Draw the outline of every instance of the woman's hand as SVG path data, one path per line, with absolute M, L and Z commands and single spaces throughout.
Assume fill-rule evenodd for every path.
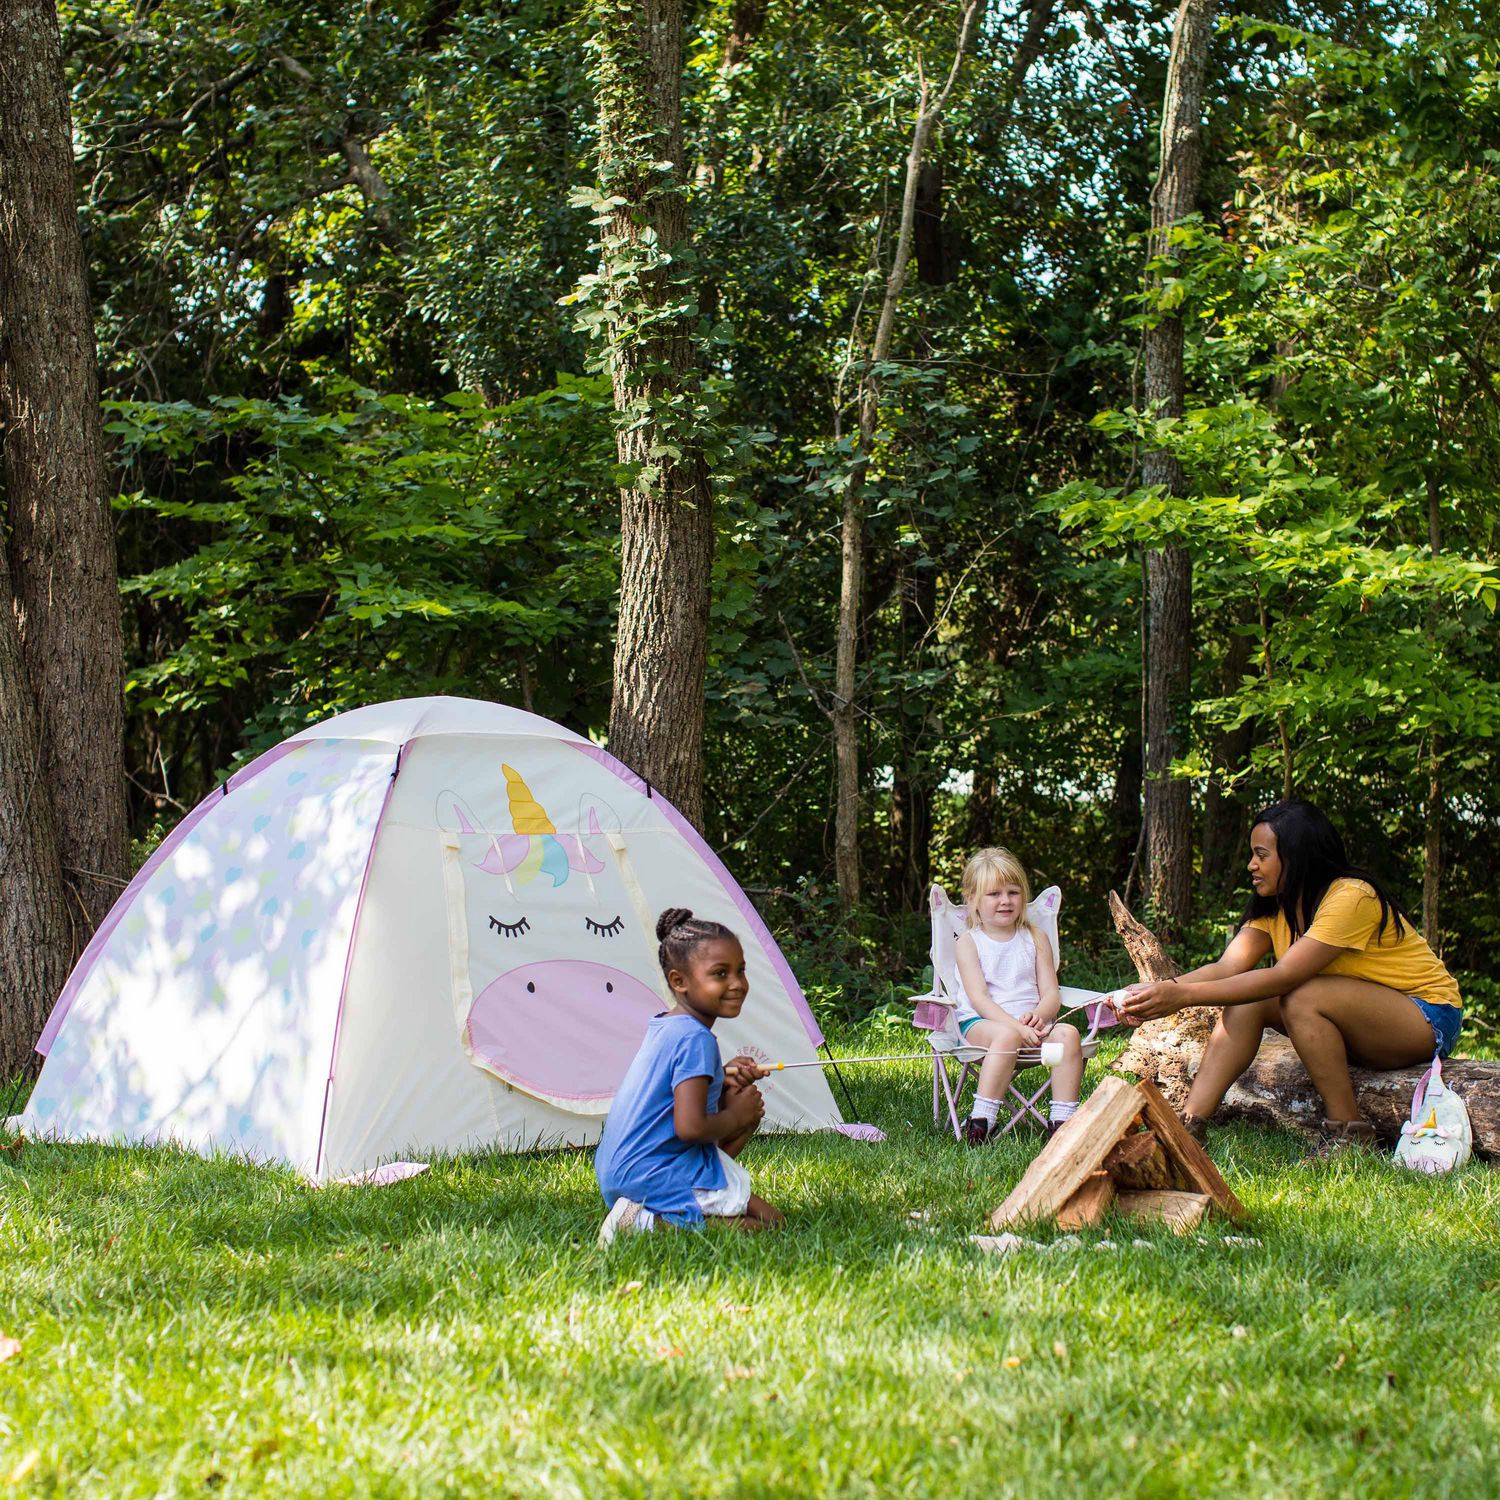
M 1173 1014 L 1184 1008 L 1187 1003 L 1179 986 L 1171 980 L 1131 985 L 1114 1008 L 1123 1024 L 1134 1027 L 1146 1021 Z

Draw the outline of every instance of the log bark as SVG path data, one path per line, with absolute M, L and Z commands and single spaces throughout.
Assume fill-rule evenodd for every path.
M 1192 1008 L 1143 1024 L 1137 1028 L 1116 1066 L 1157 1083 L 1175 1109 L 1180 1110 L 1199 1059 L 1217 1018 L 1217 1008 Z M 1155 934 L 1135 919 L 1113 890 L 1108 899 L 1112 921 L 1142 982 L 1169 980 L 1182 972 Z
M 92 316 L 74 192 L 72 127 L 53 0 L 6 0 L 0 9 L 0 427 L 3 432 L 10 586 L 0 600 L 18 639 L 39 737 L 43 786 L 55 815 L 56 848 L 74 907 L 76 938 L 81 943 L 110 909 L 128 873 L 129 845 L 123 753 L 123 660 L 113 520 L 108 492 Z
M 1189 783 L 1171 774 L 1170 766 L 1187 749 L 1191 683 L 1191 560 L 1183 547 L 1169 546 L 1146 553 L 1147 597 L 1145 783 L 1145 849 L 1148 899 L 1171 933 L 1181 932 L 1191 912 L 1192 813 Z M 1173 255 L 1170 229 L 1196 209 L 1202 168 L 1204 92 L 1215 0 L 1182 0 L 1175 22 L 1162 111 L 1159 172 L 1151 198 L 1150 250 L 1155 260 Z M 1180 317 L 1165 315 L 1148 328 L 1143 339 L 1143 383 L 1147 406 L 1156 417 L 1180 417 L 1184 406 L 1183 325 Z M 1177 496 L 1187 492 L 1181 462 L 1167 450 L 1152 449 L 1143 456 L 1143 480 Z
M 1149 1131 L 1143 1130 L 1125 1136 L 1104 1159 L 1104 1169 L 1121 1189 L 1139 1190 L 1152 1189 L 1165 1190 L 1179 1187 L 1170 1162 L 1157 1137 Z
M 1289 1039 L 1267 1031 L 1255 1060 L 1229 1091 L 1214 1118 L 1216 1122 L 1246 1122 L 1311 1133 L 1318 1131 L 1323 1115 L 1322 1103 Z M 1140 1025 L 1115 1066 L 1154 1083 L 1174 1110 L 1181 1111 L 1218 1012 L 1214 1008 L 1196 1007 Z M 1402 1123 L 1409 1118 L 1412 1097 L 1427 1064 L 1396 1070 L 1349 1069 L 1358 1106 L 1384 1146 L 1395 1147 Z M 1448 1059 L 1443 1065 L 1444 1080 L 1459 1093 L 1468 1107 L 1477 1155 L 1500 1158 L 1500 1063 Z M 1162 980 L 1179 971 L 1154 935 L 1134 919 L 1112 891 L 1109 902 L 1115 925 L 1142 980 Z
M 700 403 L 700 384 L 693 301 L 678 269 L 691 245 L 683 176 L 680 86 L 683 62 L 682 0 L 594 0 L 600 186 L 621 200 L 602 232 L 603 274 L 622 290 L 609 332 L 619 460 L 638 477 L 621 489 L 621 584 L 608 737 L 610 751 L 663 792 L 695 825 L 702 826 L 704 684 L 714 539 L 711 485 L 697 420 L 677 414 Z M 657 164 L 672 163 L 665 177 Z
M 1214 1120 L 1250 1122 L 1315 1133 L 1324 1115 L 1321 1101 L 1289 1040 L 1268 1032 L 1252 1065 L 1231 1088 Z M 1394 1148 L 1403 1122 L 1410 1118 L 1412 1098 L 1426 1064 L 1387 1072 L 1351 1067 L 1350 1074 L 1359 1108 L 1385 1146 Z M 1470 1116 L 1476 1154 L 1500 1158 L 1500 1063 L 1450 1060 L 1443 1062 L 1443 1080 L 1462 1097 Z

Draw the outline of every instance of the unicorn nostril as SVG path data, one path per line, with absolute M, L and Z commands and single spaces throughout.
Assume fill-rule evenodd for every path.
M 526 986 L 529 993 L 535 993 L 536 986 L 534 982 L 528 981 L 527 986 Z

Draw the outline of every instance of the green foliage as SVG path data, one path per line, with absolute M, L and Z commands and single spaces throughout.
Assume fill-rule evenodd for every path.
M 606 6 L 339 0 L 226 7 L 217 0 L 67 0 L 62 10 L 102 364 L 123 467 L 120 526 L 137 830 L 171 819 L 240 756 L 329 709 L 403 692 L 456 691 L 525 703 L 596 735 L 607 723 L 618 491 L 704 450 L 719 531 L 709 651 L 707 836 L 756 890 L 825 890 L 831 865 L 829 698 L 853 389 L 888 253 L 920 78 L 952 47 L 951 4 L 693 7 L 682 86 L 683 178 L 668 175 L 656 128 L 600 139 L 600 102 L 635 110 L 625 56 L 599 50 Z M 1488 771 L 1500 705 L 1495 619 L 1500 213 L 1495 42 L 1480 7 L 1396 0 L 1279 0 L 1214 39 L 1203 194 L 1155 291 L 1143 297 L 1144 240 L 1171 8 L 1114 0 L 1095 14 L 1054 20 L 1017 88 L 1030 7 L 995 5 L 932 152 L 870 468 L 858 692 L 868 910 L 847 926 L 787 909 L 799 966 L 836 1016 L 883 1006 L 923 963 L 925 883 L 948 882 L 975 843 L 1002 840 L 1066 893 L 1064 932 L 1091 974 L 1118 963 L 1102 896 L 1127 880 L 1138 833 L 1140 549 L 1172 537 L 1195 556 L 1194 711 L 1179 772 L 1244 812 L 1280 789 L 1286 771 L 1341 822 L 1357 854 L 1415 904 L 1433 759 L 1442 779 L 1446 950 L 1465 972 L 1487 973 L 1500 929 L 1493 848 L 1500 793 Z M 1189 410 L 1174 424 L 1136 410 L 1140 329 L 1168 311 L 1185 319 Z M 1221 921 L 1236 869 L 1203 828 L 1199 931 Z M 1193 480 L 1183 502 L 1141 489 L 1137 459 L 1147 442 L 1173 448 Z M 646 423 L 656 433 L 638 465 L 617 466 L 614 441 Z M 687 328 L 698 377 L 659 357 L 666 333 Z M 693 238 L 660 240 L 645 221 L 682 206 Z M 621 428 L 589 364 L 627 379 Z
M 590 716 L 569 694 L 567 670 L 533 683 L 525 662 L 563 664 L 593 658 L 610 633 L 617 564 L 610 529 L 598 525 L 616 483 L 606 393 L 598 382 L 564 378 L 553 390 L 494 409 L 464 392 L 436 404 L 347 386 L 329 389 L 338 404 L 317 412 L 296 397 L 270 401 L 221 396 L 205 406 L 115 403 L 109 426 L 130 469 L 168 456 L 180 498 L 134 490 L 119 501 L 127 526 L 159 528 L 155 552 L 172 558 L 124 582 L 126 597 L 148 599 L 177 625 L 177 638 L 126 683 L 135 709 L 167 724 L 207 713 L 219 718 L 249 709 L 243 732 L 247 750 L 259 748 L 330 712 L 382 697 L 464 690 L 507 697 L 535 693 L 539 708 L 564 719 Z M 224 452 L 237 455 L 226 473 Z

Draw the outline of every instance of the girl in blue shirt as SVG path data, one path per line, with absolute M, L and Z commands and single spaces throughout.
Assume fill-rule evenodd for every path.
M 712 1030 L 715 1020 L 739 1015 L 748 991 L 744 953 L 735 934 L 719 923 L 694 918 L 689 909 L 667 909 L 657 921 L 658 957 L 677 1006 L 651 1019 L 642 1045 L 615 1095 L 595 1158 L 596 1175 L 609 1212 L 599 1234 L 605 1246 L 619 1233 L 651 1230 L 659 1221 L 697 1227 L 708 1216 L 721 1217 L 746 1230 L 783 1224 L 784 1215 L 751 1191 L 750 1177 L 736 1159 L 763 1117 L 764 1103 L 755 1081 L 767 1071 L 744 1055 L 723 1066 Z

